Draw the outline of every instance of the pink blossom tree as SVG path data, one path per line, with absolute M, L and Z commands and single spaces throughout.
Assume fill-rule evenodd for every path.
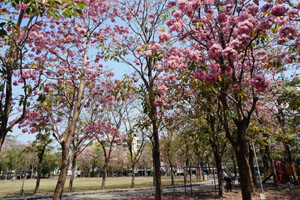
M 75 152 L 70 151 L 70 145 L 78 127 L 78 121 L 82 113 L 83 109 L 89 107 L 90 99 L 94 95 L 98 95 L 101 87 L 105 87 L 105 82 L 101 81 L 101 77 L 103 77 L 102 66 L 98 63 L 101 55 L 92 54 L 92 47 L 103 42 L 110 32 L 110 27 L 104 23 L 107 19 L 112 18 L 114 14 L 110 8 L 114 7 L 114 1 L 85 1 L 86 6 L 82 9 L 82 15 L 69 18 L 50 17 L 40 22 L 30 30 L 30 38 L 32 42 L 29 43 L 30 51 L 34 54 L 39 55 L 39 60 L 42 60 L 46 69 L 43 75 L 47 78 L 47 82 L 44 86 L 44 93 L 39 94 L 40 105 L 36 105 L 40 108 L 41 112 L 33 112 L 27 115 L 26 123 L 30 123 L 30 132 L 35 132 L 37 128 L 35 122 L 39 121 L 48 125 L 53 132 L 53 135 L 61 146 L 62 150 L 62 161 L 61 172 L 59 176 L 53 199 L 60 199 L 62 195 L 68 168 Z M 81 141 L 85 141 L 93 132 L 88 130 L 88 124 L 86 134 L 81 137 Z M 26 128 L 22 130 L 26 133 Z
M 222 114 L 220 118 L 227 137 L 234 149 L 238 162 L 243 199 L 247 200 L 251 198 L 249 163 L 247 155 L 248 140 L 246 133 L 253 113 L 259 100 L 260 94 L 268 90 L 268 82 L 266 77 L 276 73 L 275 68 L 285 65 L 287 60 L 283 59 L 279 56 L 272 56 L 276 50 L 281 56 L 285 52 L 285 45 L 293 44 L 297 46 L 297 37 L 300 33 L 296 30 L 298 15 L 298 7 L 293 5 L 288 1 L 273 2 L 245 1 L 218 0 L 214 1 L 210 0 L 202 1 L 196 0 L 190 1 L 182 0 L 178 2 L 171 2 L 168 6 L 175 6 L 171 18 L 167 23 L 169 30 L 161 33 L 161 37 L 168 34 L 174 34 L 187 48 L 171 47 L 163 69 L 176 71 L 189 70 L 196 67 L 196 72 L 192 78 L 213 86 L 217 97 L 220 101 L 222 106 Z M 233 122 L 235 128 L 230 128 Z
M 1 1 L 0 4 L 1 9 L 0 28 L 0 45 L 2 50 L 0 54 L 1 74 L 0 91 L 1 100 L 0 102 L 1 110 L 0 145 L 0 152 L 7 133 L 12 130 L 14 126 L 20 122 L 26 116 L 26 111 L 29 107 L 36 90 L 42 87 L 40 76 L 43 68 L 43 61 L 39 59 L 39 55 L 29 52 L 30 44 L 32 42 L 30 38 L 31 30 L 41 21 L 42 17 L 48 15 L 48 16 L 65 17 L 81 14 L 81 9 L 84 5 L 84 4 L 70 0 L 55 1 L 51 0 L 46 2 L 45 1 L 29 0 L 13 0 L 9 1 Z M 64 4 L 66 6 L 60 6 Z

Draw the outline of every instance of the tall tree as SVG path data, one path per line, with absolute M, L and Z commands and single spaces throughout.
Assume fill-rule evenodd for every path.
M 62 150 L 62 164 L 53 199 L 61 199 L 69 165 L 76 151 L 70 151 L 70 145 L 75 134 L 79 119 L 83 109 L 90 106 L 90 99 L 101 90 L 102 85 L 100 80 L 103 76 L 102 65 L 97 64 L 101 56 L 93 54 L 91 48 L 96 43 L 102 43 L 109 34 L 110 28 L 104 26 L 104 22 L 115 15 L 109 9 L 115 6 L 113 1 L 85 1 L 77 4 L 82 8 L 82 15 L 70 18 L 50 17 L 46 21 L 42 21 L 31 29 L 30 34 L 30 38 L 34 41 L 38 41 L 31 44 L 30 50 L 39 55 L 47 66 L 47 70 L 43 75 L 48 79 L 43 92 L 39 96 L 40 106 L 41 113 L 32 113 L 29 117 L 33 121 L 30 131 L 35 133 L 34 121 L 37 120 L 47 124 L 52 132 L 54 137 L 60 145 Z M 89 137 L 86 135 L 81 138 L 83 144 Z M 87 134 L 93 134 L 93 132 L 89 132 L 87 127 Z
M 142 0 L 134 1 L 122 0 L 120 3 L 120 9 L 119 13 L 122 21 L 126 26 L 120 26 L 115 30 L 122 33 L 123 38 L 114 41 L 119 45 L 115 50 L 119 56 L 116 57 L 116 59 L 126 63 L 135 71 L 139 78 L 140 78 L 144 97 L 143 99 L 144 113 L 147 114 L 151 123 L 154 143 L 153 150 L 154 171 L 155 183 L 156 188 L 155 199 L 158 200 L 162 199 L 161 177 L 160 166 L 159 128 L 158 101 L 162 101 L 156 91 L 158 86 L 155 83 L 158 77 L 159 73 L 157 69 L 161 52 L 161 46 L 158 40 L 158 30 L 165 20 L 166 6 L 168 1 L 162 0 Z

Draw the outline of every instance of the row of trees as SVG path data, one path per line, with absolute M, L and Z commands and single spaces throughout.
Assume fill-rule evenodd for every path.
M 152 144 L 153 166 L 155 172 L 156 200 L 162 199 L 161 174 L 160 132 L 171 134 L 175 129 L 185 133 L 183 139 L 190 140 L 199 137 L 207 137 L 214 153 L 219 181 L 222 176 L 222 156 L 229 143 L 234 151 L 238 166 L 243 199 L 251 199 L 252 177 L 253 179 L 251 144 L 259 136 L 265 140 L 261 143 L 268 149 L 281 144 L 285 150 L 287 162 L 292 166 L 293 158 L 291 149 L 298 134 L 298 76 L 291 82 L 281 76 L 298 68 L 299 36 L 297 27 L 299 19 L 299 5 L 289 1 L 269 1 L 193 0 L 167 1 L 163 0 L 113 1 L 67 1 L 5 0 L 0 2 L 1 6 L 1 88 L 1 116 L 0 143 L 2 148 L 6 135 L 17 124 L 24 133 L 28 132 L 43 135 L 51 135 L 58 143 L 62 151 L 61 162 L 61 171 L 54 194 L 54 199 L 61 199 L 69 164 L 74 162 L 81 152 L 95 140 L 101 144 L 106 158 L 104 168 L 107 168 L 111 156 L 112 148 L 105 149 L 107 143 L 113 144 L 121 135 L 121 131 L 125 130 L 127 136 L 138 132 L 147 135 Z M 103 65 L 98 62 L 102 59 L 126 63 L 133 71 L 134 75 L 121 81 L 112 80 L 113 73 L 103 69 Z M 141 116 L 136 118 L 130 114 L 135 113 L 126 106 L 135 94 L 141 105 Z M 200 141 L 194 145 L 199 155 L 203 151 Z M 139 157 L 131 153 L 132 164 Z M 296 185 L 298 183 L 296 171 L 292 170 Z M 223 196 L 221 184 L 218 193 Z M 273 147 L 269 141 L 275 141 Z M 190 162 L 188 154 L 186 164 Z M 272 160 L 271 154 L 267 157 Z

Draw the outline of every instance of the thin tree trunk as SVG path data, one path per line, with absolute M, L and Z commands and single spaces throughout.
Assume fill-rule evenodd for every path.
M 153 157 L 153 186 L 154 188 L 156 184 L 155 177 L 154 172 L 155 174 L 154 170 L 155 172 L 154 159 Z
M 185 192 L 186 194 L 186 190 L 187 176 L 187 167 L 184 167 L 184 182 Z
M 294 181 L 294 185 L 298 185 L 299 183 L 297 173 L 295 168 L 294 165 L 290 149 L 289 144 L 285 143 L 284 145 L 287 159 L 289 166 L 290 164 L 291 171 Z
M 76 164 L 77 155 L 76 157 L 75 155 L 72 161 L 72 172 L 69 183 L 69 192 L 72 192 L 74 177 L 75 179 Z
M 268 157 L 270 162 L 273 175 L 273 183 L 275 187 L 279 186 L 279 181 L 278 176 L 276 171 L 276 167 L 274 163 L 274 161 L 269 149 L 269 145 L 266 145 L 265 154 L 266 152 L 267 157 Z
M 1 151 L 5 140 L 6 134 L 7 136 L 7 131 L 0 131 L 0 153 Z
M 37 168 L 37 177 L 35 189 L 33 194 L 37 194 L 39 188 L 41 176 L 41 172 L 42 164 L 43 157 L 42 157 L 40 158 L 39 159 L 39 160 Z
M 250 181 L 252 191 L 255 191 L 256 188 L 254 188 L 258 185 L 257 182 L 255 174 L 254 159 L 254 154 L 253 150 L 249 144 L 249 161 L 250 169 L 251 175 L 250 173 L 251 179 L 250 178 L 251 182 Z
M 161 178 L 161 174 L 160 170 L 161 166 L 160 161 L 160 152 L 159 141 L 158 128 L 155 120 L 152 124 L 153 128 L 153 137 L 154 141 L 153 152 L 154 169 L 155 183 L 155 200 L 161 200 L 162 198 L 162 191 Z M 156 111 L 155 112 L 156 114 Z M 156 119 L 156 116 L 155 117 Z
M 175 185 L 174 180 L 174 171 L 173 166 L 174 165 L 170 164 L 171 174 L 171 185 Z
M 107 169 L 108 165 L 106 162 L 103 167 L 104 174 L 103 175 L 102 180 L 101 189 L 102 191 L 105 187 L 105 185 L 107 174 Z
M 265 150 L 262 150 L 261 148 L 260 152 L 262 156 L 262 160 L 264 169 L 264 174 L 266 174 L 268 172 L 269 168 L 269 157 L 268 157 L 266 149 L 268 148 L 267 146 L 269 145 L 266 145 Z
M 135 178 L 135 165 L 132 165 L 132 175 L 131 184 L 131 188 L 134 188 Z

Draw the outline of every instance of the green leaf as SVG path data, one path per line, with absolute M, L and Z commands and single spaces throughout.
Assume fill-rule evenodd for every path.
M 39 100 L 42 104 L 46 99 L 46 96 L 43 94 L 39 95 L 39 96 L 37 100 L 38 102 Z
M 0 37 L 3 37 L 7 35 L 7 33 L 4 29 L 0 29 Z
M 88 5 L 83 2 L 78 2 L 77 5 L 80 9 L 82 9 Z

